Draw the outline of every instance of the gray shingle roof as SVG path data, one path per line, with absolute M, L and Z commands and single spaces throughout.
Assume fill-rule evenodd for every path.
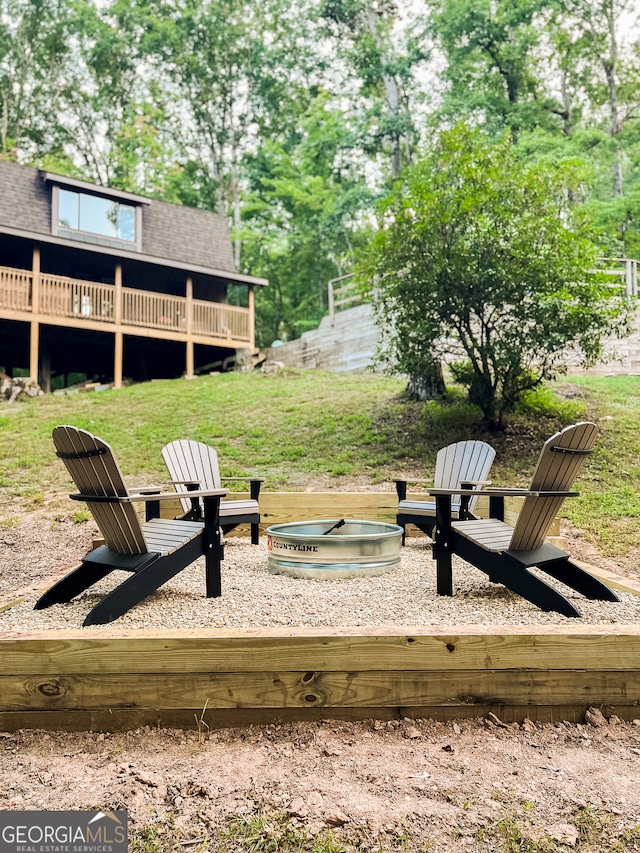
M 229 228 L 226 218 L 210 212 L 150 199 L 150 203 L 142 205 L 142 254 L 163 260 L 233 272 L 235 270 Z M 35 236 L 39 234 L 51 236 L 51 185 L 43 180 L 39 170 L 0 160 L 0 226 L 29 232 Z M 82 243 L 84 249 L 90 248 L 90 244 Z
M 51 190 L 40 180 L 38 170 L 21 166 L 12 162 L 0 160 L 0 224 L 36 233 L 51 234 Z
M 142 249 L 145 254 L 205 266 L 231 271 L 235 270 L 228 222 L 226 218 L 210 212 L 154 200 L 149 204 L 142 207 Z

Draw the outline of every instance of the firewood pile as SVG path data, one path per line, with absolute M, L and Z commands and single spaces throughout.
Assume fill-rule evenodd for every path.
M 29 397 L 43 396 L 44 393 L 36 381 L 29 377 L 18 377 L 12 378 L 3 373 L 0 373 L 0 403 L 4 402 L 11 403 L 24 396 Z

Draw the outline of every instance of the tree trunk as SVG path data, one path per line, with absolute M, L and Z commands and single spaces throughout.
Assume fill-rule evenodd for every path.
M 571 97 L 569 91 L 567 81 L 567 74 L 563 70 L 561 77 L 561 95 L 564 111 L 562 116 L 563 120 L 563 131 L 565 136 L 570 137 L 572 136 L 573 129 L 572 125 L 573 117 L 573 113 Z
M 502 431 L 504 424 L 504 407 L 503 400 L 499 399 L 496 389 L 492 382 L 486 376 L 476 373 L 472 381 L 468 387 L 468 402 L 479 407 L 483 413 L 485 419 L 489 430 L 492 432 Z
M 419 375 L 410 375 L 406 390 L 406 394 L 410 399 L 418 401 L 425 401 L 429 399 L 435 399 L 444 396 L 446 389 L 443 374 L 442 366 L 440 362 L 434 362 L 431 371 L 423 373 Z
M 623 197 L 623 189 L 622 161 L 620 147 L 617 141 L 617 137 L 621 129 L 621 123 L 619 115 L 617 83 L 618 48 L 615 27 L 615 19 L 613 7 L 609 6 L 607 10 L 607 19 L 609 34 L 609 56 L 602 59 L 606 78 L 609 97 L 610 123 L 610 134 L 616 145 L 616 154 L 614 163 L 613 186 L 613 193 L 615 197 Z
M 239 187 L 239 183 L 237 179 L 233 179 L 232 188 L 233 222 L 233 252 L 236 271 L 240 271 L 241 249 L 241 203 Z
M 397 119 L 400 111 L 401 94 L 397 79 L 392 75 L 383 71 L 381 76 L 385 91 L 388 109 L 393 119 Z M 392 139 L 392 173 L 394 177 L 398 177 L 402 169 L 402 139 L 398 133 L 394 132 Z M 364 12 L 369 32 L 376 44 L 381 56 L 383 56 L 383 47 L 378 30 L 373 9 L 369 5 Z M 406 161 L 409 162 L 409 156 Z

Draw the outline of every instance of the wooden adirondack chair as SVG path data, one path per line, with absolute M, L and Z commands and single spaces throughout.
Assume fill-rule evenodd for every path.
M 116 569 L 128 571 L 133 574 L 109 593 L 89 612 L 82 625 L 104 624 L 113 621 L 201 556 L 205 556 L 207 598 L 221 595 L 220 560 L 219 502 L 227 490 L 217 489 L 194 491 L 191 496 L 204 502 L 203 520 L 173 520 L 153 518 L 141 525 L 133 504 L 140 500 L 156 506 L 160 500 L 175 499 L 175 492 L 164 494 L 152 490 L 136 493 L 128 493 L 110 445 L 90 433 L 72 426 L 58 426 L 53 431 L 53 439 L 56 450 L 79 490 L 70 498 L 85 502 L 92 513 L 106 543 L 84 556 L 80 565 L 52 587 L 38 600 L 34 609 L 42 609 L 56 603 L 67 602 Z
M 198 517 L 198 505 L 202 510 L 202 504 L 196 504 L 195 514 L 191 489 L 220 489 L 222 481 L 247 481 L 250 485 L 250 500 L 223 500 L 220 505 L 220 527 L 225 533 L 241 524 L 249 524 L 251 528 L 251 543 L 257 545 L 259 541 L 259 532 L 260 516 L 258 500 L 261 484 L 264 478 L 244 477 L 220 478 L 218 459 L 215 449 L 203 443 L 190 440 L 176 440 L 166 445 L 162 451 L 162 455 L 177 492 L 186 497 L 180 497 L 185 517 Z
M 485 442 L 474 440 L 468 440 L 451 444 L 439 450 L 437 455 L 434 481 L 428 481 L 417 479 L 395 479 L 399 503 L 396 523 L 403 528 L 403 545 L 405 540 L 406 524 L 411 523 L 427 535 L 431 536 L 436 523 L 436 500 L 424 501 L 406 500 L 407 483 L 433 483 L 434 488 L 454 490 L 459 487 L 479 490 L 485 482 L 495 457 L 495 450 Z M 452 495 L 451 512 L 453 518 L 460 519 L 461 501 L 460 495 Z M 467 517 L 472 516 L 478 496 L 471 496 L 466 505 Z
M 488 575 L 491 581 L 502 584 L 546 611 L 555 610 L 567 616 L 580 616 L 579 611 L 562 593 L 528 570 L 534 566 L 590 599 L 618 601 L 618 597 L 603 583 L 570 561 L 568 553 L 544 541 L 565 498 L 579 494 L 570 490 L 596 440 L 597 428 L 593 423 L 581 422 L 566 428 L 552 436 L 545 442 L 529 489 L 482 489 L 490 498 L 490 519 L 455 520 L 451 516 L 452 489 L 433 489 L 429 492 L 436 497 L 437 520 L 433 550 L 437 565 L 437 590 L 439 594 L 452 595 L 452 554 L 456 554 Z M 505 496 L 525 496 L 514 529 L 503 522 Z M 462 490 L 463 498 L 476 496 L 472 490 Z

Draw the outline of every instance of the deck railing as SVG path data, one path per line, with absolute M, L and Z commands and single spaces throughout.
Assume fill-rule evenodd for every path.
M 0 307 L 12 310 L 25 311 L 30 310 L 31 302 L 32 274 L 31 271 L 22 270 L 6 267 L 0 267 Z
M 349 273 L 333 279 L 328 282 L 328 308 L 331 325 L 335 324 L 335 317 L 338 312 L 349 309 L 361 304 L 368 304 L 375 300 L 377 292 L 377 282 L 375 276 L 370 287 L 364 288 L 357 279 L 355 273 Z
M 179 332 L 186 332 L 186 311 L 187 307 L 185 298 L 156 294 L 150 292 L 128 288 L 123 288 L 123 299 L 122 320 L 123 324 L 152 328 L 157 328 Z
M 41 275 L 40 282 L 40 297 L 39 312 L 48 316 L 91 319 L 111 323 L 115 322 L 114 311 L 114 287 L 109 285 L 102 285 L 60 276 L 46 275 Z
M 207 329 L 216 329 L 216 336 L 249 341 L 249 314 L 248 309 L 224 304 L 208 302 L 200 300 L 193 300 L 193 332 L 197 334 L 208 334 Z
M 188 332 L 199 337 L 223 338 L 235 342 L 250 343 L 250 311 L 245 308 L 169 295 L 131 288 L 122 288 L 121 325 L 155 329 L 184 334 Z M 116 324 L 116 289 L 114 285 L 96 283 L 48 274 L 40 274 L 38 314 L 47 316 L 77 319 L 80 326 L 85 320 Z M 0 309 L 28 312 L 33 311 L 33 273 L 29 271 L 0 266 Z M 191 324 L 188 315 L 190 306 L 192 311 Z
M 333 279 L 328 282 L 328 307 L 332 325 L 336 312 L 355 305 L 361 303 L 363 299 L 362 293 L 356 281 L 354 273 L 349 273 Z
M 638 297 L 638 261 L 634 259 L 622 258 L 598 258 L 598 266 L 595 271 L 608 276 L 614 280 L 616 286 L 620 285 L 622 294 L 625 298 L 629 299 Z

